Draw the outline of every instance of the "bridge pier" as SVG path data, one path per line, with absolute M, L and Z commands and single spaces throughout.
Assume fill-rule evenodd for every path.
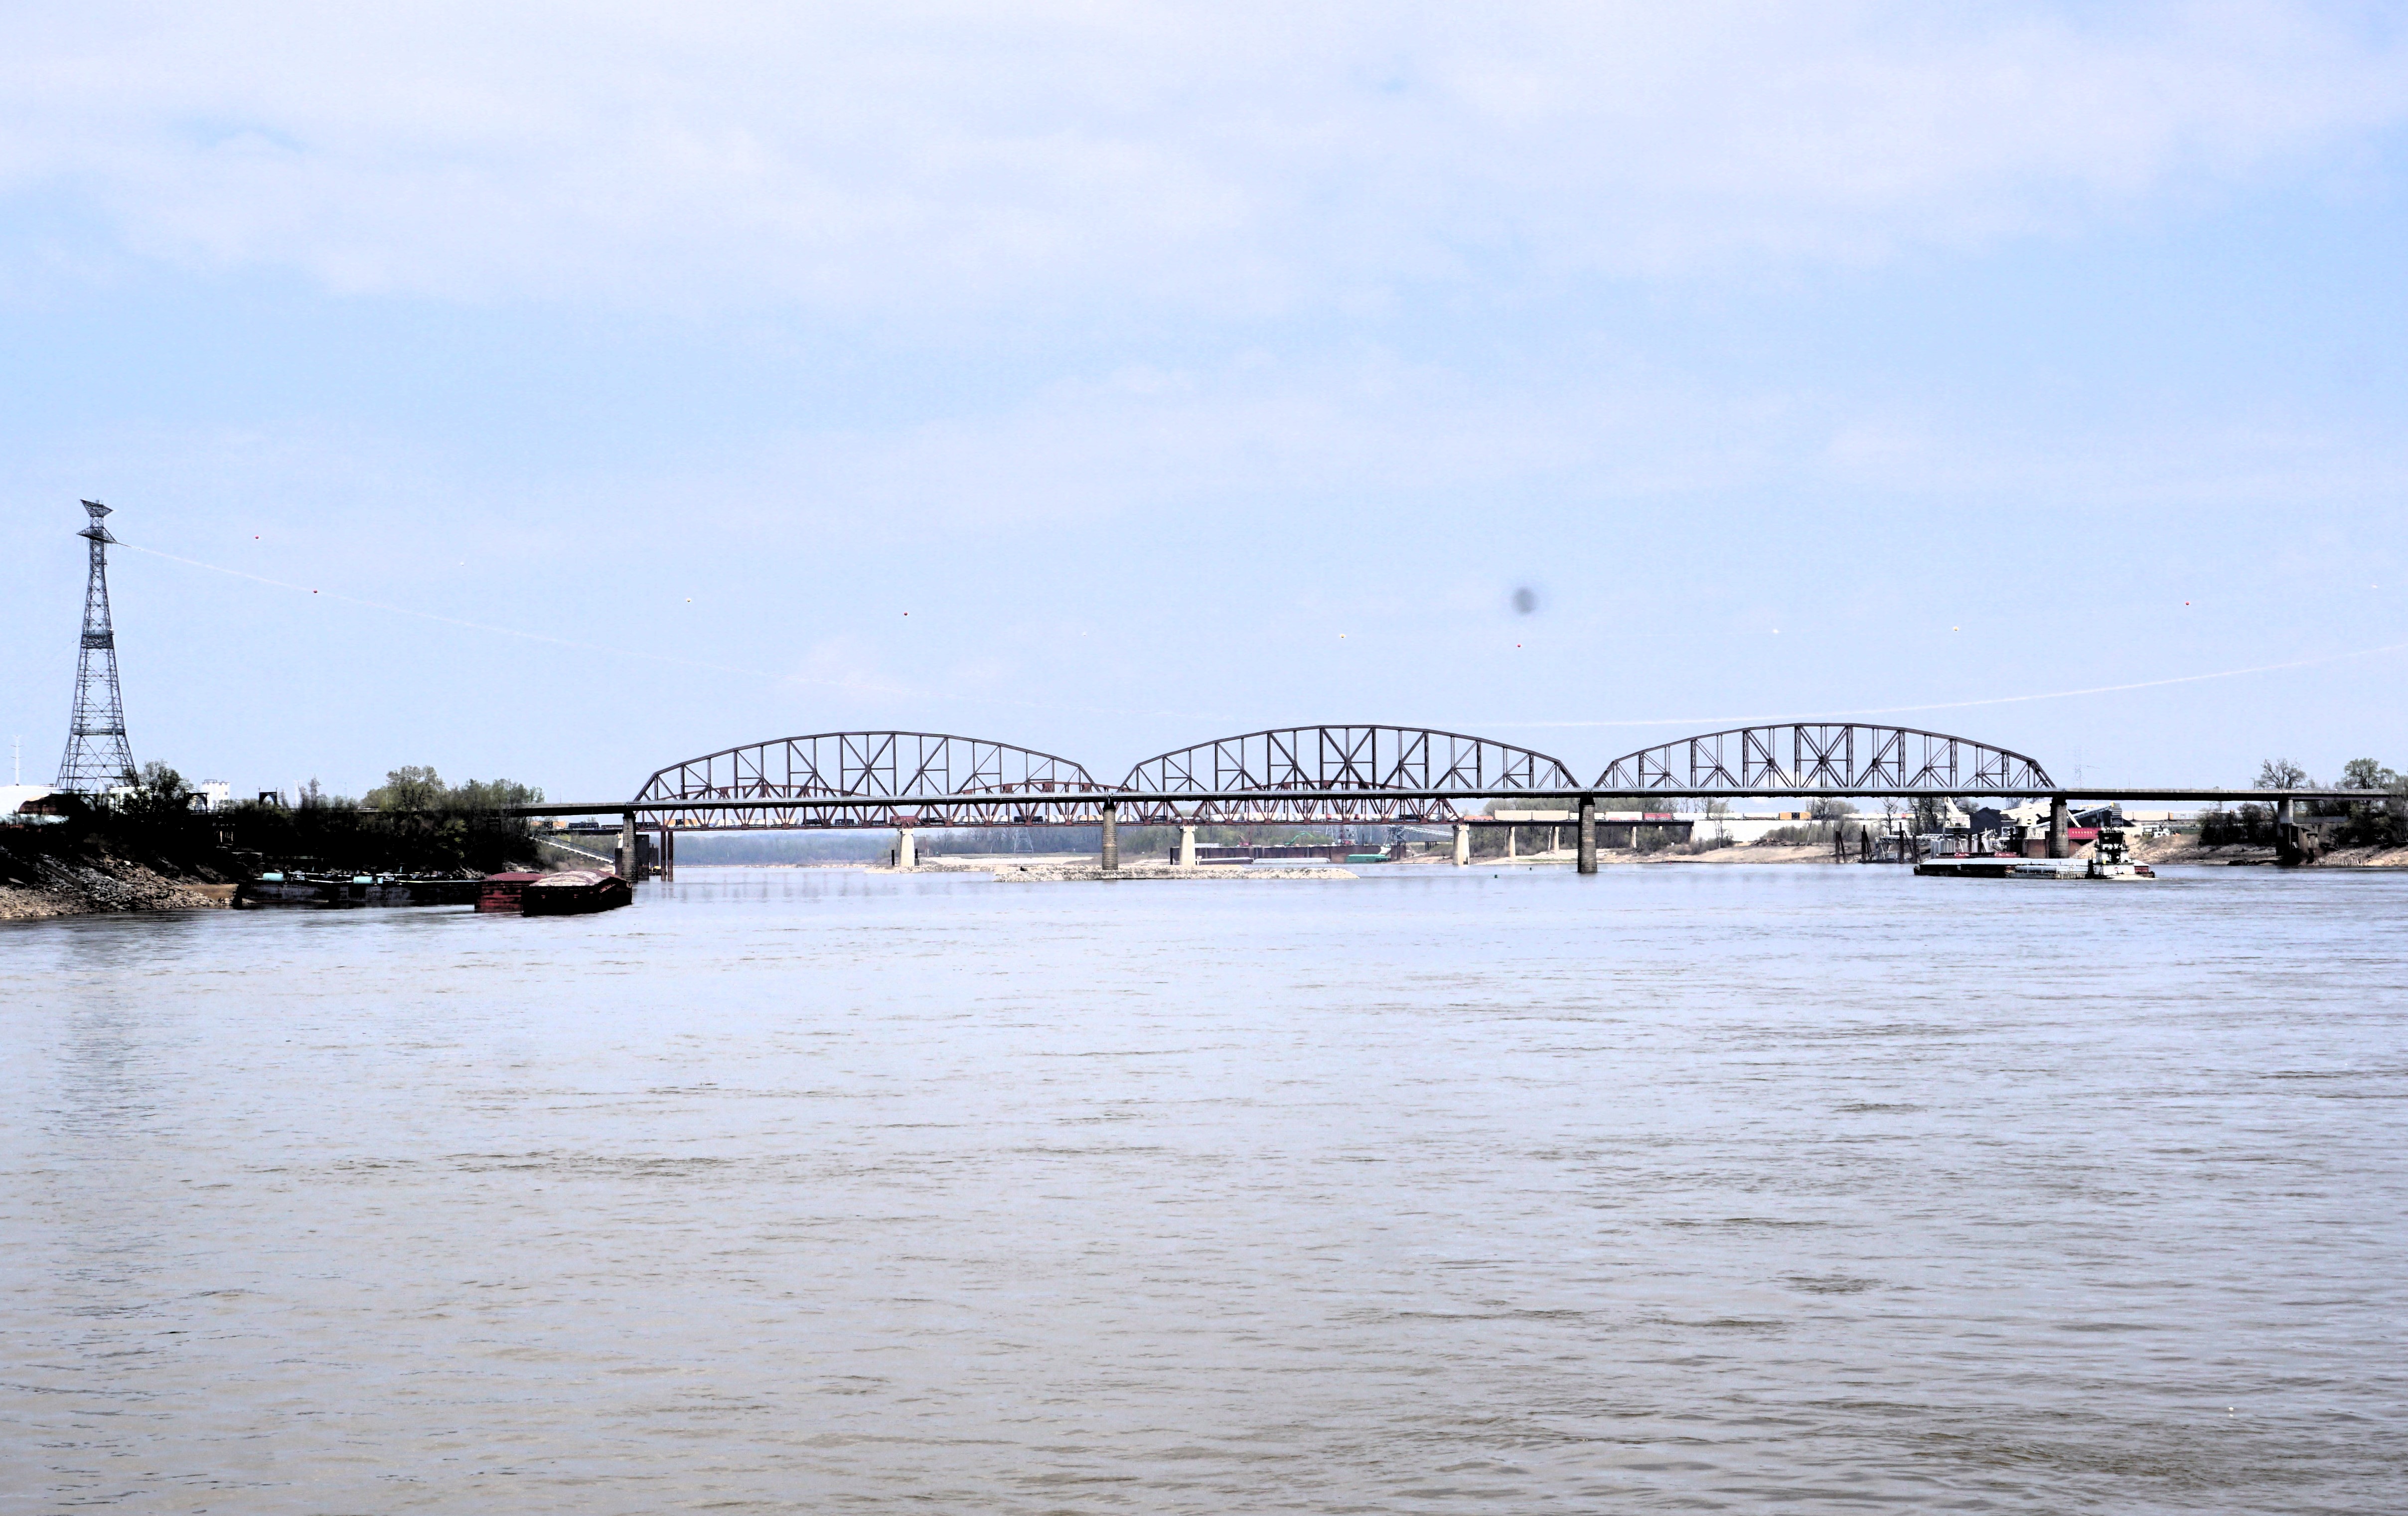
M 637 814 L 633 811 L 622 812 L 622 828 L 613 868 L 614 874 L 633 884 L 638 878 L 637 830 Z
M 2067 835 L 2069 821 L 2069 806 L 2066 797 L 2060 794 L 2051 797 L 2047 839 L 2047 856 L 2052 859 L 2063 859 L 2070 856 L 2069 839 Z
M 1181 825 L 1179 831 L 1177 866 L 1188 869 L 1197 865 L 1196 851 L 1196 827 L 1192 825 Z
M 1454 826 L 1454 839 L 1453 861 L 1456 866 L 1467 866 L 1470 861 L 1470 827 L 1466 823 L 1458 822 Z
M 1598 872 L 1596 804 L 1594 795 L 1583 794 L 1578 799 L 1578 852 L 1577 872 L 1582 875 L 1593 875 Z
M 1119 870 L 1119 850 L 1117 833 L 1117 807 L 1115 802 L 1107 800 L 1102 803 L 1100 868 L 1106 874 L 1116 874 Z
M 904 870 L 910 870 L 916 868 L 916 851 L 912 830 L 909 827 L 898 827 L 898 843 L 896 851 L 897 867 Z
M 664 882 L 673 882 L 675 878 L 675 858 L 674 829 L 665 825 L 660 831 L 657 853 L 659 876 Z

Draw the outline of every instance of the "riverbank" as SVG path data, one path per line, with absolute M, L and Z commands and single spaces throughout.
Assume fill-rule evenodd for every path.
M 84 914 L 217 908 L 230 905 L 236 881 L 221 870 L 129 855 L 93 837 L 63 845 L 30 834 L 0 837 L 0 921 L 26 921 Z
M 67 795 L 64 819 L 42 824 L 0 826 L 0 921 L 107 913 L 207 908 L 230 905 L 236 883 L 264 872 L 458 877 L 551 867 L 524 819 L 505 816 L 493 806 L 383 811 L 359 808 L 354 802 L 303 805 L 242 804 L 212 812 L 151 800 L 95 806 Z
M 2134 844 L 2130 850 L 2136 861 L 2157 864 L 2213 865 L 2275 865 L 2278 862 L 2276 850 L 2271 846 L 2233 844 L 2200 847 L 2193 837 L 2179 836 L 2146 839 Z M 2408 867 L 2408 848 L 2360 847 L 2334 850 L 2311 864 L 2299 866 L 2320 868 L 2386 868 Z

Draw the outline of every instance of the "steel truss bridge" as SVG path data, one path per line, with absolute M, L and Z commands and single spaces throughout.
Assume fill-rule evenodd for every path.
M 1460 734 L 1389 725 L 1280 728 L 1222 738 L 1144 759 L 1115 784 L 1101 783 L 1075 760 L 1005 744 L 948 735 L 890 732 L 839 733 L 775 739 L 686 761 L 652 774 L 633 800 L 599 808 L 640 812 L 652 825 L 681 828 L 1096 826 L 1110 807 L 1120 822 L 1133 824 L 1295 824 L 1323 822 L 1452 822 L 1469 819 L 1456 802 L 1504 795 L 1567 796 L 1584 789 L 1560 761 L 1526 749 Z
M 846 828 L 920 829 L 1101 825 L 1105 871 L 1116 870 L 1118 825 L 1474 824 L 1487 822 L 1480 804 L 1506 797 L 1555 802 L 1578 813 L 1582 872 L 1593 872 L 1599 797 L 1667 801 L 1742 797 L 1885 798 L 2042 796 L 2051 800 L 2051 856 L 2060 856 L 2070 791 L 2029 756 L 1964 737 L 1856 722 L 1756 724 L 1684 737 L 1622 755 L 1585 783 L 1556 757 L 1470 734 L 1391 725 L 1297 725 L 1224 737 L 1145 758 L 1110 784 L 1072 759 L 985 738 L 896 731 L 836 732 L 771 739 L 682 761 L 654 772 L 631 799 L 593 803 L 552 802 L 504 808 L 518 816 L 617 815 L 622 821 L 622 860 L 634 858 L 638 827 L 672 838 L 679 831 Z M 2272 800 L 2286 822 L 2298 798 L 2367 799 L 2361 791 L 2084 787 L 2077 793 L 2092 800 Z
M 891 731 L 831 733 L 771 739 L 685 760 L 656 771 L 630 799 L 512 807 L 514 814 L 639 816 L 647 829 L 902 828 L 1097 825 L 1108 814 L 1128 824 L 1455 823 L 1479 820 L 1479 802 L 1523 797 L 1572 804 L 1586 796 L 1679 800 L 1760 797 L 2072 796 L 2035 758 L 1971 738 L 1909 728 L 1852 722 L 1794 722 L 1741 727 L 1675 739 L 1618 757 L 1585 783 L 1562 760 L 1515 745 L 1460 733 L 1387 725 L 1322 725 L 1271 729 L 1211 740 L 1144 759 L 1109 784 L 1075 760 L 998 741 L 953 735 Z M 2082 787 L 2090 799 L 2259 800 L 2354 797 L 2350 792 Z

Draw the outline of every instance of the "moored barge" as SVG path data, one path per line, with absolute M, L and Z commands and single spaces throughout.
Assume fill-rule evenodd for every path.
M 627 881 L 607 870 L 573 870 L 552 873 L 516 872 L 489 875 L 481 882 L 474 900 L 480 913 L 516 913 L 532 916 L 583 914 L 616 908 L 632 903 L 632 890 Z
M 341 908 L 472 905 L 478 900 L 480 880 L 475 878 L 380 874 L 312 874 L 294 871 L 268 871 L 238 883 L 231 905 L 237 908 L 288 907 Z

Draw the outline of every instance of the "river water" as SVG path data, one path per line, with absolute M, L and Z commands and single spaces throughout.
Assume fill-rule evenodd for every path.
M 2407 1509 L 2408 877 L 2206 868 L 2144 886 L 1918 880 L 1895 868 L 1698 866 L 1512 872 L 1415 867 L 1355 881 L 1000 885 L 973 878 L 698 868 L 603 918 L 529 920 L 405 910 L 92 919 L 0 927 L 0 1511 L 644 1512 L 693 1509 L 851 1512 L 2356 1511 Z

